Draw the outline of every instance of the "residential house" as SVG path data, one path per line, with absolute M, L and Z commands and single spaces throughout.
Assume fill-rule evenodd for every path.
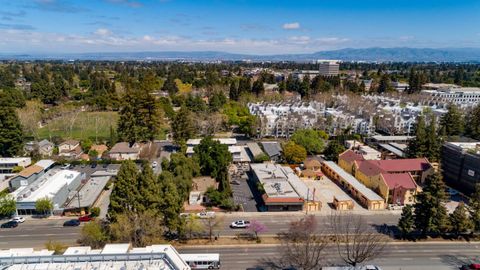
M 96 151 L 97 153 L 96 159 L 101 159 L 103 155 L 108 149 L 108 148 L 105 144 L 97 145 L 95 144 L 91 146 L 90 151 Z
M 266 154 L 269 156 L 270 160 L 277 162 L 281 160 L 282 158 L 282 149 L 279 143 L 277 142 L 261 142 L 263 148 Z
M 59 156 L 71 159 L 75 159 L 79 158 L 82 153 L 82 149 L 78 140 L 68 140 L 63 142 L 58 146 L 59 150 Z
M 54 160 L 40 160 L 34 164 L 22 170 L 19 174 L 14 177 L 10 179 L 9 185 L 11 190 L 14 190 L 22 186 L 26 186 L 30 184 L 36 180 L 46 172 L 52 168 L 54 164 Z
M 109 155 L 110 159 L 119 161 L 126 160 L 135 160 L 139 159 L 141 148 L 140 144 L 136 143 L 135 142 L 132 146 L 127 142 L 120 142 L 115 144 L 109 152 Z
M 44 157 L 48 157 L 52 156 L 54 148 L 54 144 L 51 142 L 45 139 L 38 142 L 38 150 L 40 155 Z

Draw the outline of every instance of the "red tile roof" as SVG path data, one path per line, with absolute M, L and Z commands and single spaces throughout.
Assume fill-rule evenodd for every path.
M 385 172 L 385 171 L 381 169 L 378 165 L 376 160 L 365 160 L 363 161 L 357 161 L 358 166 L 358 170 L 367 176 L 374 176 Z
M 399 173 L 395 174 L 389 173 L 383 173 L 382 176 L 389 189 L 393 189 L 397 187 L 402 187 L 406 189 L 416 189 L 417 186 L 416 186 L 415 182 L 410 174 L 411 173 Z
M 339 155 L 339 159 L 345 160 L 346 161 L 350 163 L 354 161 L 361 161 L 365 160 L 363 156 L 362 155 L 355 152 L 351 150 L 346 150 L 346 151 L 342 153 Z
M 423 171 L 428 170 L 431 166 L 427 159 L 423 158 L 417 158 L 415 159 L 402 159 L 386 160 L 382 160 L 376 161 L 379 167 L 384 170 L 388 172 L 400 172 L 419 171 Z
M 303 203 L 304 201 L 304 199 L 299 197 L 270 197 L 266 194 L 265 194 L 262 196 L 265 203 L 265 204 L 272 203 Z

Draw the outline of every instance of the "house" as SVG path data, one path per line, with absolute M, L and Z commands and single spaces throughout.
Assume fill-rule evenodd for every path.
M 201 176 L 203 177 L 196 177 L 192 179 L 192 188 L 189 197 L 189 205 L 198 205 L 206 203 L 210 200 L 205 196 L 204 195 L 209 188 L 219 189 L 218 188 L 218 183 L 214 178 Z
M 348 173 L 353 174 L 353 168 L 356 161 L 362 161 L 366 159 L 360 154 L 352 150 L 347 150 L 345 151 L 339 155 L 338 161 L 338 165 L 343 169 L 348 172 Z
M 44 157 L 48 157 L 52 156 L 54 147 L 54 144 L 51 142 L 45 139 L 38 142 L 38 150 L 40 155 Z
M 58 146 L 59 150 L 59 156 L 71 159 L 77 159 L 82 153 L 82 149 L 78 140 L 68 140 L 63 142 Z
M 9 185 L 11 190 L 14 190 L 22 186 L 26 186 L 30 184 L 36 180 L 46 172 L 51 169 L 54 165 L 54 160 L 41 160 L 36 163 L 22 170 L 19 174 L 14 177 L 10 179 Z
M 263 148 L 266 154 L 269 156 L 270 160 L 277 162 L 281 160 L 282 158 L 282 150 L 279 143 L 277 142 L 261 142 Z
M 412 177 L 409 173 L 386 173 L 380 175 L 380 182 L 379 191 L 381 196 L 385 199 L 387 203 L 392 204 L 400 205 L 413 204 L 415 201 L 415 197 L 420 190 Z
M 321 172 L 321 165 L 320 161 L 319 161 L 315 159 L 307 159 L 304 163 L 305 170 L 306 169 L 311 170 L 315 172 Z
M 120 142 L 115 144 L 109 152 L 109 155 L 110 159 L 119 161 L 126 160 L 135 160 L 139 159 L 141 148 L 140 144 L 136 143 L 131 146 L 128 142 Z
M 96 151 L 97 153 L 97 154 L 96 158 L 99 159 L 103 156 L 104 152 L 105 152 L 109 149 L 108 148 L 105 144 L 98 145 L 95 144 L 91 146 L 90 151 Z

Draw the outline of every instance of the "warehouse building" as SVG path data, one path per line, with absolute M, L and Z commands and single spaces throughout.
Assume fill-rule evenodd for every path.
M 155 245 L 138 248 L 133 248 L 128 244 L 108 244 L 102 249 L 93 249 L 87 246 L 75 247 L 70 247 L 61 255 L 54 255 L 54 251 L 44 249 L 37 252 L 31 248 L 27 248 L 4 250 L 0 250 L 0 269 L 11 270 L 43 270 L 50 269 L 63 270 L 118 269 L 144 270 L 149 269 L 178 270 L 189 270 L 191 269 L 178 252 L 170 245 Z
M 40 214 L 35 211 L 35 205 L 37 200 L 45 198 L 49 198 L 53 204 L 53 213 L 62 213 L 64 205 L 68 198 L 68 194 L 72 191 L 77 189 L 80 185 L 82 180 L 85 179 L 85 174 L 71 170 L 62 170 L 54 169 L 47 172 L 28 186 L 23 186 L 16 190 L 13 194 L 16 199 L 16 205 L 18 214 L 25 215 Z

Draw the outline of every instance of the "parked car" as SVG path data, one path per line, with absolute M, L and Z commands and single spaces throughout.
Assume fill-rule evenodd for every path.
M 94 220 L 94 218 L 89 215 L 84 215 L 86 216 L 82 216 L 78 218 L 78 221 L 81 222 L 88 222 Z
M 22 223 L 25 222 L 26 219 L 24 217 L 18 216 L 13 217 L 10 221 L 14 221 L 18 223 Z
M 211 211 L 207 212 L 201 212 L 196 214 L 197 216 L 198 217 L 203 219 L 206 218 L 215 218 L 215 212 Z
M 459 191 L 456 190 L 451 188 L 448 188 L 447 191 L 450 196 L 455 196 L 459 195 Z
M 97 167 L 97 163 L 92 163 L 91 166 L 91 168 L 96 168 Z
M 14 221 L 9 221 L 7 222 L 2 224 L 1 227 L 2 228 L 14 228 L 18 226 L 18 222 Z
M 62 169 L 68 169 L 72 166 L 68 163 L 64 164 L 61 168 Z
M 250 225 L 250 221 L 242 220 L 238 220 L 236 221 L 235 221 L 230 224 L 230 228 L 234 228 L 232 229 L 239 228 L 248 228 Z
M 65 221 L 63 225 L 63 226 L 68 227 L 73 226 L 71 227 L 75 226 L 79 226 L 80 225 L 80 221 L 77 219 L 70 219 L 72 220 Z
M 473 264 L 463 265 L 461 268 L 461 270 L 477 269 L 480 269 L 480 264 L 478 263 L 471 263 Z
M 158 162 L 157 161 L 153 161 L 152 164 L 152 168 L 156 168 L 158 166 Z
M 102 168 L 108 168 L 109 163 L 108 165 L 108 163 L 104 163 L 102 166 Z

